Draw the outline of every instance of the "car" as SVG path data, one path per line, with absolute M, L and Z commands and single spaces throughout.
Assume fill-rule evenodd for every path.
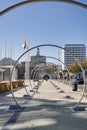
M 44 79 L 47 81 L 49 79 L 49 75 L 44 75 L 43 78 Z
M 77 78 L 76 80 L 77 84 L 84 84 L 84 79 L 82 78 Z

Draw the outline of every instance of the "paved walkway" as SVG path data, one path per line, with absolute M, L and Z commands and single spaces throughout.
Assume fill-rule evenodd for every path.
M 81 93 L 79 89 L 77 92 L 72 92 L 71 88 L 68 86 L 63 84 L 56 81 L 52 81 L 48 80 L 50 81 L 44 81 L 40 86 L 37 93 L 31 92 L 28 93 L 32 96 L 34 97 L 30 98 L 22 96 L 25 95 L 25 91 L 23 87 L 19 90 L 14 92 L 17 100 L 21 107 L 22 108 L 17 110 L 9 109 L 9 104 L 13 104 L 13 98 L 12 98 L 10 93 L 9 92 L 2 94 L 0 94 L 0 130 L 86 130 L 87 128 L 87 111 L 81 111 L 73 112 L 71 111 L 71 107 L 74 106 L 80 97 L 82 92 Z M 83 100 L 83 104 L 86 105 L 87 105 L 87 98 L 84 98 Z M 28 92 L 30 90 L 32 89 L 29 87 L 27 87 Z M 70 96 L 70 98 L 66 98 L 66 96 Z

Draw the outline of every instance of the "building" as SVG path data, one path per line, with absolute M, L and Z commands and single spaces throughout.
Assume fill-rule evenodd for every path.
M 31 56 L 31 65 L 35 67 L 36 65 L 45 64 L 46 64 L 46 56 L 44 56 L 40 55 L 40 51 L 38 47 L 37 49 L 37 54 L 35 56 Z
M 32 77 L 31 74 L 32 69 L 36 67 L 37 66 L 41 67 L 39 66 L 47 64 L 46 63 L 46 57 L 41 55 L 40 56 L 40 52 L 39 48 L 37 48 L 37 52 L 35 56 L 31 56 L 30 61 L 29 63 L 29 61 L 25 62 L 27 61 L 21 62 L 18 66 L 18 79 L 29 79 L 29 77 Z
M 6 58 L 6 57 L 0 60 L 0 81 L 9 81 L 11 79 L 12 81 L 17 79 L 17 71 L 16 67 L 15 67 L 14 67 L 15 63 L 16 61 L 10 58 Z M 11 72 L 12 74 L 12 78 L 11 76 Z M 14 71 L 12 73 L 12 70 Z M 15 68 L 13 69 L 13 68 L 13 67 Z
M 24 73 L 25 75 L 25 62 L 20 62 L 22 63 L 18 64 L 17 70 L 18 68 L 18 77 L 16 78 L 20 79 L 24 79 L 25 77 Z
M 17 71 L 15 67 L 14 70 L 13 69 L 14 66 L 12 65 L 8 65 L 6 66 L 2 66 L 2 68 L 0 70 L 0 81 L 8 81 L 12 80 L 13 81 L 17 79 Z M 12 77 L 11 75 L 12 72 Z M 11 71 L 13 70 L 13 72 Z
M 65 49 L 63 53 L 64 56 L 63 56 L 64 63 L 67 66 L 73 63 L 74 60 L 74 57 L 80 60 L 79 61 L 85 60 L 86 59 L 86 48 L 84 44 L 65 44 L 65 47 L 64 47 Z M 74 57 L 73 56 L 74 56 Z

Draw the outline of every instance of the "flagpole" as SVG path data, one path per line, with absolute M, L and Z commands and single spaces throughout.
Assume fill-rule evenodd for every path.
M 5 41 L 5 59 L 6 57 L 6 49 L 7 45 L 6 42 L 6 38 Z
M 2 66 L 1 62 L 2 58 L 1 59 L 2 55 L 1 52 L 2 54 L 2 48 L 1 50 L 2 44 L 0 47 L 0 74 L 1 72 L 0 79 L 0 83 L 2 80 L 2 72 L 1 74 L 2 70 Z
M 12 41 L 11 39 L 10 50 L 10 72 L 11 74 L 12 66 Z M 13 77 L 12 75 L 12 79 L 13 81 Z M 14 75 L 14 74 L 13 73 L 13 75 Z
M 1 81 L 3 81 L 3 75 L 4 71 L 3 73 L 2 62 L 2 45 L 1 43 L 0 53 L 1 51 L 0 55 L 1 65 L 0 63 L 1 73 Z
M 10 64 L 12 68 L 12 42 L 11 40 L 10 51 L 10 57 L 11 59 Z
M 26 84 L 26 81 L 25 80 L 28 79 L 29 79 L 29 63 L 28 65 L 29 61 L 29 52 L 27 52 L 25 56 L 25 73 L 24 77 L 25 75 L 24 79 L 25 78 L 24 83 L 25 84 Z M 27 40 L 26 39 L 22 46 L 25 50 L 26 52 L 29 48 L 29 41 Z M 24 86 L 26 92 L 29 97 L 30 95 L 28 91 L 27 92 L 26 86 Z M 28 84 L 27 83 L 27 85 L 28 85 Z
M 26 59 L 25 66 L 26 67 L 25 70 L 26 70 L 25 75 L 27 76 L 24 78 L 28 80 L 29 78 L 29 51 L 26 55 Z M 29 48 L 29 40 L 27 38 L 26 43 L 26 52 Z

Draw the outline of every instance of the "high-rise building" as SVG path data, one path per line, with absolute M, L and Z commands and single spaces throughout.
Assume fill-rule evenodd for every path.
M 74 57 L 78 59 L 79 59 L 79 61 L 85 60 L 86 58 L 86 48 L 84 44 L 65 44 L 65 45 L 64 49 L 65 47 L 64 54 L 64 64 L 67 66 L 73 63 L 74 59 Z

